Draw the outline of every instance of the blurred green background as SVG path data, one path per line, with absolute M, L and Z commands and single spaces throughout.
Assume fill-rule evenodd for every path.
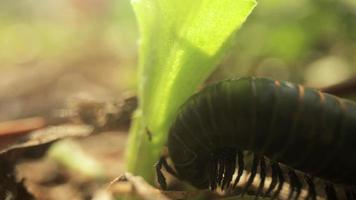
M 0 5 L 0 91 L 1 101 L 13 104 L 14 98 L 38 91 L 39 85 L 47 85 L 46 91 L 57 91 L 55 95 L 47 93 L 48 108 L 61 103 L 69 96 L 82 92 L 105 98 L 115 97 L 128 90 L 134 91 L 136 86 L 138 32 L 134 15 L 129 0 L 15 0 L 1 0 Z M 270 0 L 261 1 L 239 32 L 234 47 L 226 57 L 216 72 L 210 77 L 210 81 L 245 75 L 266 76 L 305 84 L 316 88 L 337 83 L 356 74 L 356 0 L 298 0 Z M 26 116 L 25 108 L 31 104 L 24 102 L 20 110 L 18 101 L 16 105 L 0 106 L 2 110 L 8 110 Z M 0 119 L 19 117 L 15 114 L 5 117 L 0 116 Z M 41 110 L 45 105 L 41 104 L 36 110 Z M 98 92 L 98 88 L 105 90 Z M 45 96 L 39 96 L 37 100 Z
M 8 120 L 52 113 L 57 108 L 63 108 L 67 100 L 77 96 L 92 99 L 109 100 L 118 98 L 128 91 L 135 91 L 137 84 L 137 56 L 139 37 L 135 18 L 129 0 L 0 0 L 0 122 Z M 283 80 L 288 80 L 314 87 L 323 87 L 337 83 L 356 75 L 356 0 L 267 0 L 261 1 L 240 30 L 235 44 L 208 82 L 246 75 L 266 76 Z M 114 134 L 98 135 L 81 142 L 84 151 L 93 151 L 105 168 L 107 179 L 105 183 L 124 172 L 124 166 L 122 158 L 125 149 L 126 131 L 124 135 Z M 46 174 L 41 171 L 35 172 L 30 167 L 29 174 Z M 66 194 L 68 190 L 59 190 L 53 195 Z M 97 151 L 106 152 L 101 155 Z M 66 195 L 63 199 L 69 199 Z
M 244 74 L 266 76 L 284 80 L 289 80 L 315 87 L 320 87 L 339 82 L 355 74 L 356 70 L 355 64 L 356 60 L 355 54 L 356 46 L 356 1 L 348 0 L 332 1 L 334 0 L 317 0 L 313 1 L 305 0 L 296 1 L 286 0 L 269 0 L 267 1 L 261 1 L 240 32 L 235 48 L 225 61 L 215 77 L 230 76 Z
M 134 18 L 129 1 L 89 0 L 65 0 L 61 1 L 51 0 L 21 0 L 17 1 L 3 0 L 0 4 L 0 68 L 23 65 L 25 67 L 26 63 L 43 62 L 52 63 L 48 67 L 52 64 L 62 64 L 70 60 L 77 59 L 81 60 L 86 59 L 93 61 L 84 64 L 89 68 L 95 68 L 99 73 L 102 66 L 93 66 L 94 59 L 104 59 L 115 62 L 116 67 L 129 76 L 120 76 L 120 74 L 112 74 L 112 77 L 106 77 L 108 82 L 113 80 L 117 85 L 122 84 L 128 85 L 124 87 L 132 87 L 135 67 L 136 65 L 136 42 L 138 37 Z

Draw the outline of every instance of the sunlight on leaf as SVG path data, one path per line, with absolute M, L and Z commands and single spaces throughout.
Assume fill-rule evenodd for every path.
M 198 0 L 194 1 L 186 0 L 134 0 L 132 2 L 137 18 L 141 37 L 140 41 L 139 94 L 140 103 L 139 108 L 143 114 L 142 120 L 145 127 L 152 133 L 153 137 L 151 145 L 155 152 L 153 157 L 157 156 L 166 140 L 169 127 L 176 114 L 178 108 L 187 98 L 195 92 L 197 88 L 210 74 L 215 68 L 230 45 L 235 35 L 236 30 L 241 26 L 256 4 L 255 0 Z M 135 145 L 130 144 L 129 148 Z
M 221 57 L 221 55 L 228 45 L 225 45 L 234 33 L 244 21 L 255 5 L 255 1 L 251 0 L 200 0 L 196 1 L 180 0 L 141 0 L 132 2 L 139 22 L 139 26 L 141 33 L 141 51 L 140 76 L 141 80 L 140 91 L 141 104 L 148 127 L 153 132 L 165 125 L 167 120 L 171 120 L 178 107 L 188 97 L 195 91 L 197 87 L 212 71 Z

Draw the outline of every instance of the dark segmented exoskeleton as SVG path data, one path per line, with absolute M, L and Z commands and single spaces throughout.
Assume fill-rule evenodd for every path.
M 286 182 L 290 185 L 290 193 L 287 199 L 299 199 L 303 187 L 307 192 L 306 198 L 315 200 L 318 194 L 315 178 L 322 180 L 325 197 L 329 199 L 337 198 L 334 185 L 340 185 L 345 187 L 343 196 L 348 199 L 355 199 L 354 187 L 356 183 L 356 131 L 356 103 L 309 88 L 283 81 L 278 81 L 265 78 L 244 77 L 239 79 L 222 81 L 207 87 L 193 96 L 184 103 L 171 127 L 168 139 L 168 147 L 170 156 L 179 178 L 187 181 L 197 188 L 209 188 L 215 190 L 218 186 L 224 189 L 233 190 L 240 181 L 244 170 L 250 171 L 249 175 L 241 194 L 246 193 L 258 174 L 260 181 L 255 194 L 259 196 L 268 196 L 276 198 Z M 245 155 L 247 151 L 253 153 L 252 163 L 247 167 Z M 266 176 L 271 178 L 267 187 Z

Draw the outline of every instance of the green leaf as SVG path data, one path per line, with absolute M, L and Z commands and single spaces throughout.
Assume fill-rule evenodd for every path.
M 153 138 L 149 144 L 153 157 L 157 157 L 159 152 L 166 141 L 168 129 L 180 105 L 196 91 L 198 87 L 210 74 L 214 70 L 234 38 L 235 33 L 256 5 L 255 0 L 138 0 L 133 0 L 132 4 L 137 17 L 141 37 L 140 41 L 139 94 L 139 109 L 142 114 L 141 120 L 144 127 L 140 127 L 141 131 L 147 128 L 152 134 Z M 129 165 L 138 164 L 129 160 Z M 136 140 L 131 142 L 139 143 L 136 135 Z

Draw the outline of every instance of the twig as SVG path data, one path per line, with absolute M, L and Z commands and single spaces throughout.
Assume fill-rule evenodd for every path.
M 120 99 L 113 101 L 100 101 L 92 99 L 79 98 L 70 100 L 66 108 L 57 110 L 54 114 L 54 118 L 58 121 L 62 121 L 73 122 L 75 123 L 80 122 L 86 124 L 93 125 L 97 132 L 104 131 L 117 130 L 128 129 L 131 118 L 132 112 L 136 109 L 137 105 L 137 97 L 129 93 L 127 93 L 122 95 Z
M 335 95 L 339 96 L 343 96 L 352 94 L 356 93 L 356 77 L 354 77 L 340 83 L 323 88 L 321 88 L 321 91 Z
M 54 126 L 48 127 L 34 131 L 19 140 L 14 144 L 6 148 L 2 149 L 0 149 L 0 154 L 2 154 L 11 150 L 19 149 L 29 147 L 31 147 L 43 144 L 52 142 L 57 140 L 66 138 L 71 137 L 82 137 L 90 135 L 94 129 L 90 126 L 86 125 L 77 125 L 63 124 L 65 125 Z
M 161 191 L 155 188 L 150 185 L 141 177 L 137 176 L 133 176 L 133 175 L 129 173 L 125 173 L 125 175 L 121 177 L 116 179 L 109 184 L 108 189 L 110 191 L 114 194 L 118 195 L 119 194 L 128 194 L 132 193 L 136 194 L 141 198 L 145 200 L 169 200 L 169 198 L 164 195 Z M 113 183 L 117 181 L 121 181 L 118 183 Z
M 46 125 L 45 119 L 41 117 L 31 117 L 33 118 L 28 118 L 15 120 L 2 122 L 0 124 L 0 138 L 3 136 L 19 135 L 42 128 Z
M 213 194 L 211 191 L 207 190 L 183 191 L 166 191 L 160 190 L 148 184 L 143 178 L 138 176 L 134 176 L 129 173 L 125 173 L 124 175 L 115 179 L 108 184 L 107 190 L 115 196 L 133 194 L 138 195 L 141 199 L 148 200 L 174 200 L 189 199 L 200 196 L 200 195 L 209 193 Z
M 45 127 L 46 123 L 44 118 L 38 117 L 34 117 L 32 118 L 20 119 L 16 120 L 1 122 L 0 125 L 0 150 L 9 146 L 15 143 L 19 138 L 23 137 L 31 132 L 41 128 Z

